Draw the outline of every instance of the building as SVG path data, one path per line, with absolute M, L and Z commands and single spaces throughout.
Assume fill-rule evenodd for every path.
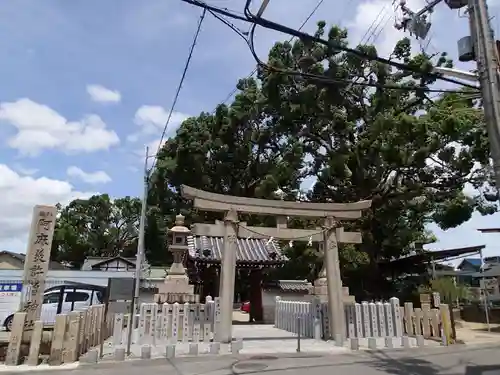
M 0 270 L 23 270 L 26 256 L 25 254 L 18 253 L 7 251 L 0 251 Z M 69 269 L 62 264 L 54 261 L 50 261 L 49 266 L 49 270 L 64 270 Z
M 136 263 L 135 262 L 135 258 L 127 258 L 119 256 L 107 258 L 99 257 L 87 257 L 82 265 L 81 270 L 90 271 L 90 270 L 109 271 L 131 271 L 135 270 Z
M 262 289 L 263 277 L 266 271 L 273 268 L 282 266 L 287 259 L 281 252 L 281 250 L 276 242 L 259 239 L 239 238 L 237 242 L 236 263 L 235 303 L 250 301 L 252 310 L 251 317 L 256 321 L 263 321 L 263 293 Z M 200 295 L 200 301 L 207 296 L 217 297 L 219 293 L 219 282 L 223 245 L 223 237 L 188 236 L 188 250 L 184 256 L 183 262 L 190 280 L 191 284 L 195 285 L 195 293 Z M 119 272 L 136 270 L 136 259 L 117 256 L 108 258 L 88 257 L 82 267 L 82 271 L 98 271 Z M 170 265 L 162 267 L 151 267 L 146 263 L 142 266 L 141 289 L 141 300 L 150 302 L 157 291 L 159 284 L 163 283 Z
M 464 258 L 461 263 L 457 266 L 457 270 L 461 272 L 462 274 L 459 273 L 457 276 L 457 281 L 459 284 L 466 285 L 472 287 L 479 287 L 479 279 L 465 273 L 471 273 L 480 272 L 482 265 L 481 258 Z
M 238 238 L 236 254 L 236 278 L 234 302 L 250 301 L 251 311 L 249 320 L 260 322 L 264 320 L 262 286 L 264 273 L 270 269 L 282 266 L 287 260 L 276 241 L 248 238 Z M 222 237 L 194 236 L 188 236 L 188 250 L 185 263 L 191 281 L 195 286 L 196 293 L 203 297 L 209 295 L 218 297 L 222 254 L 224 245 Z

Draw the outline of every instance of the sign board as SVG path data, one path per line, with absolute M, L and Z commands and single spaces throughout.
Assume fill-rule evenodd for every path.
M 432 295 L 433 302 L 433 306 L 438 309 L 441 303 L 441 298 L 439 293 L 437 292 L 433 292 Z
M 115 314 L 126 314 L 130 313 L 131 309 L 131 303 L 127 301 L 110 301 L 108 305 L 108 313 Z
M 4 322 L 6 318 L 15 312 L 19 306 L 22 294 L 22 282 L 0 282 L 0 325 Z
M 495 278 L 491 279 L 480 279 L 480 285 L 482 289 L 493 289 L 497 288 L 498 284 L 498 280 Z
M 57 210 L 56 206 L 48 206 L 36 205 L 34 209 L 28 244 L 23 277 L 24 296 L 21 300 L 20 311 L 27 313 L 24 330 L 32 330 L 35 321 L 40 319 L 45 281 L 47 276 L 50 259 L 51 246 L 56 222 Z
M 431 302 L 431 295 L 427 293 L 422 293 L 424 294 L 420 294 L 420 303 L 423 304 L 430 304 Z
M 133 299 L 134 287 L 135 283 L 135 279 L 127 278 L 109 278 L 108 281 L 108 301 L 117 301 L 122 300 L 129 301 Z

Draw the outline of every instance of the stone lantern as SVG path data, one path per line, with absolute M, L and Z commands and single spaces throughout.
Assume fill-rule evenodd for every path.
M 313 286 L 313 295 L 319 298 L 321 302 L 328 302 L 327 277 L 326 269 L 324 261 L 322 267 L 318 275 L 318 278 L 314 281 Z M 342 287 L 342 294 L 343 302 L 348 304 L 355 303 L 355 297 L 349 295 L 349 287 Z M 324 254 L 324 248 L 322 243 L 319 244 L 318 254 Z
M 184 226 L 184 215 L 176 215 L 175 226 L 168 230 L 168 249 L 173 255 L 173 262 L 167 273 L 164 283 L 159 286 L 159 292 L 155 297 L 155 301 L 159 303 L 186 303 L 198 303 L 200 297 L 194 294 L 194 286 L 189 284 L 189 278 L 183 265 L 183 257 L 188 250 L 188 237 L 191 233 L 190 229 Z

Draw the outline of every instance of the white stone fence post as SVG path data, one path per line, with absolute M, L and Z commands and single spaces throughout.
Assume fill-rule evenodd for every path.
M 381 303 L 383 302 L 366 302 L 350 304 L 345 304 L 344 310 L 346 315 L 346 329 L 348 338 L 391 337 L 400 337 L 404 334 L 399 299 L 392 297 L 389 302 Z M 330 337 L 329 331 L 330 327 L 327 303 L 319 303 L 318 299 L 312 302 L 286 301 L 277 296 L 275 310 L 275 318 L 274 327 L 295 333 L 298 333 L 298 322 L 301 321 L 301 336 L 311 338 Z
M 216 304 L 209 295 L 204 304 L 177 303 L 169 304 L 145 303 L 141 304 L 137 328 L 132 336 L 132 342 L 136 344 L 157 346 L 156 345 L 176 344 L 178 342 L 210 342 L 214 337 L 215 329 L 214 321 Z M 127 331 L 124 323 L 129 321 L 128 314 L 115 314 L 113 329 L 113 337 L 112 342 L 114 346 L 127 345 Z

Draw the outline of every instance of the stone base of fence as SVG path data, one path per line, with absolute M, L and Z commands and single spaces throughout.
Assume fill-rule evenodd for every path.
M 44 324 L 40 321 L 35 321 L 32 329 L 28 331 L 25 326 L 26 313 L 16 313 L 14 317 L 5 358 L 5 364 L 12 366 L 21 364 L 21 359 L 25 357 L 25 363 L 31 366 L 36 366 L 43 362 L 47 362 L 53 366 L 76 362 L 92 348 L 98 346 L 101 341 L 106 339 L 110 336 L 111 330 L 104 318 L 104 305 L 95 305 L 84 311 L 74 311 L 67 314 L 58 314 L 55 318 L 55 324 L 49 328 L 53 331 L 44 331 Z M 92 352 L 89 356 L 93 358 Z
M 243 340 L 238 340 L 228 344 L 222 344 L 218 342 L 214 342 L 206 343 L 202 342 L 190 343 L 168 343 L 164 345 L 157 344 L 156 346 L 148 345 L 133 345 L 131 349 L 131 353 L 130 357 L 127 356 L 125 347 L 106 346 L 103 361 L 123 361 L 129 359 L 144 359 L 169 358 L 191 356 L 210 356 L 224 354 L 238 354 L 244 347 Z M 95 360 L 93 350 L 92 350 L 82 356 L 82 362 L 87 363 L 96 363 L 98 356 Z

